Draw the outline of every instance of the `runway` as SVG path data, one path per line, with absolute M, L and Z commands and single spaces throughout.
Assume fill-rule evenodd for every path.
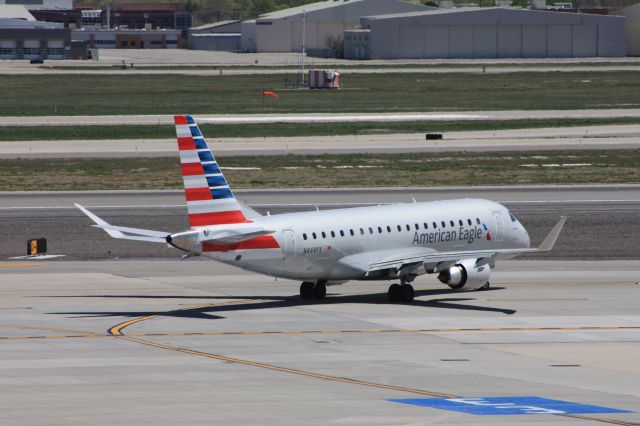
M 511 209 L 528 230 L 534 245 L 541 241 L 562 214 L 570 217 L 553 252 L 531 255 L 537 258 L 556 259 L 638 259 L 640 251 L 636 236 L 640 234 L 640 185 L 589 185 L 584 186 L 557 186 L 446 188 L 313 189 L 235 190 L 239 198 L 263 213 L 274 213 L 357 206 L 384 203 L 422 201 L 457 198 L 486 198 L 501 202 Z M 188 228 L 183 190 L 171 191 L 116 191 L 0 193 L 0 222 L 3 232 L 3 243 L 0 247 L 0 259 L 26 254 L 26 241 L 31 238 L 47 237 L 50 254 L 64 254 L 69 259 L 81 259 L 148 258 L 163 259 L 180 257 L 181 253 L 161 245 L 111 239 L 105 232 L 89 226 L 90 220 L 72 206 L 74 202 L 81 203 L 113 224 L 174 232 Z
M 292 114 L 255 114 L 231 115 L 199 114 L 194 116 L 199 123 L 222 124 L 269 123 L 325 123 L 348 122 L 396 122 L 419 121 L 474 121 L 548 119 L 558 120 L 563 119 L 573 119 L 634 118 L 640 117 L 640 108 L 621 108 L 616 109 L 556 110 L 519 110 L 497 111 L 471 111 L 437 112 L 426 113 L 420 112 L 388 113 Z M 160 115 L 117 115 L 71 116 L 26 116 L 0 117 L 0 126 L 37 126 L 104 125 L 173 125 L 173 115 Z
M 298 283 L 261 277 L 207 261 L 147 261 L 0 263 L 0 384 L 2 388 L 0 423 L 10 425 L 93 425 L 258 424 L 280 425 L 520 424 L 524 423 L 640 425 L 640 344 L 639 285 L 640 270 L 637 261 L 581 262 L 506 261 L 492 274 L 493 291 L 453 294 L 431 277 L 418 278 L 416 303 L 408 306 L 386 303 L 386 283 L 352 283 L 330 288 L 328 298 L 318 303 L 296 298 Z M 400 403 L 396 400 L 417 398 L 426 404 L 441 399 L 508 397 L 538 397 L 631 412 L 563 412 L 559 406 L 548 414 L 512 415 L 478 415 Z
M 486 131 L 444 132 L 442 140 L 426 140 L 425 133 L 403 134 L 371 134 L 299 137 L 230 138 L 215 138 L 215 133 L 206 136 L 208 141 L 214 148 L 217 157 L 245 155 L 311 155 L 326 154 L 426 152 L 467 151 L 480 151 L 576 150 L 597 149 L 640 149 L 640 125 L 616 125 L 612 126 L 594 126 Z M 75 140 L 0 142 L 0 158 L 103 158 L 126 157 L 154 157 L 177 156 L 176 138 L 169 139 Z

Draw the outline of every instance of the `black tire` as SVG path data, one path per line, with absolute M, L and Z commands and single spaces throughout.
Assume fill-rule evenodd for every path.
M 316 299 L 323 299 L 326 295 L 326 284 L 323 282 L 318 282 L 314 285 L 313 290 L 313 297 Z
M 390 286 L 388 290 L 388 298 L 390 302 L 395 303 L 399 302 L 401 299 L 401 287 L 399 284 L 395 283 Z
M 483 286 L 478 289 L 480 291 L 485 291 L 489 289 L 490 287 L 490 283 L 488 280 Z
M 312 282 L 302 282 L 300 286 L 300 294 L 301 298 L 306 299 L 310 299 L 314 297 L 314 283 Z
M 400 287 L 400 297 L 403 303 L 411 303 L 414 299 L 415 291 L 414 293 L 414 288 L 409 284 L 405 284 L 401 286 Z

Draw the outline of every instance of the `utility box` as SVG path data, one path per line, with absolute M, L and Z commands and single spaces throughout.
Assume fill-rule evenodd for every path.
M 340 89 L 340 81 L 339 77 L 340 75 L 337 71 L 321 70 L 309 70 L 309 88 L 314 89 Z

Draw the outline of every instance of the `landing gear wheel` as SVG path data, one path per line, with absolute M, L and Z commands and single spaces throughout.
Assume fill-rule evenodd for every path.
M 300 286 L 300 294 L 301 298 L 306 299 L 310 299 L 314 297 L 314 284 L 316 283 L 310 282 L 302 282 Z
M 316 283 L 315 284 L 313 288 L 313 297 L 316 299 L 323 299 L 326 295 L 326 286 L 325 282 L 321 281 L 320 281 Z
M 488 280 L 483 286 L 478 289 L 480 291 L 485 291 L 489 289 L 490 287 L 490 283 Z
M 400 299 L 405 303 L 411 303 L 414 299 L 414 288 L 409 284 L 404 284 L 400 286 Z
M 399 284 L 395 283 L 390 286 L 388 290 L 388 298 L 390 302 L 395 303 L 399 302 L 401 299 L 401 287 Z

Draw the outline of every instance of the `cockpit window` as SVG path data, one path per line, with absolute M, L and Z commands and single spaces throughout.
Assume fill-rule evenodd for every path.
M 517 220 L 513 214 L 509 211 L 509 215 L 512 221 L 513 222 L 517 222 Z

